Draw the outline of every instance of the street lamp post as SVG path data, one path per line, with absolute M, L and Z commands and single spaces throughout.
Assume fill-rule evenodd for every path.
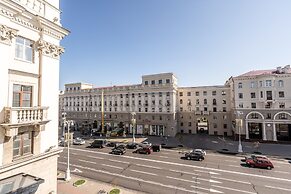
M 65 178 L 66 181 L 70 181 L 71 180 L 70 171 L 70 148 L 69 150 L 70 144 L 70 138 L 71 140 L 70 136 L 71 138 L 70 133 L 70 127 L 73 123 L 73 121 L 71 120 L 66 120 L 66 113 L 63 113 L 64 125 L 64 127 L 67 126 L 67 139 L 66 137 L 67 141 L 67 167 L 66 171 Z
M 131 121 L 133 126 L 132 130 L 133 128 L 133 141 L 135 144 L 135 127 L 136 121 L 135 117 L 136 113 L 134 112 L 131 113 L 132 118 Z
M 238 127 L 239 131 L 239 141 L 238 148 L 238 152 L 241 153 L 243 152 L 241 141 L 241 134 L 242 120 L 240 116 L 241 115 L 244 113 L 240 111 L 237 111 L 237 114 L 238 118 L 236 123 Z

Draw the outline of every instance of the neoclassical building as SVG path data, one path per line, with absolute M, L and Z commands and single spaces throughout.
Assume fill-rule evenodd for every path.
M 47 0 L 0 0 L 0 7 L 0 79 L 1 83 L 0 116 L 0 193 L 57 193 L 57 161 L 58 155 L 61 151 L 58 147 L 58 105 L 59 65 L 60 55 L 65 51 L 60 45 L 60 40 L 70 33 L 60 25 L 60 17 L 59 0 L 45 1 Z
M 233 111 L 233 116 L 243 120 L 241 132 L 246 139 L 257 139 L 265 141 L 291 141 L 291 72 L 290 65 L 286 65 L 285 67 L 279 67 L 276 69 L 251 71 L 238 76 L 229 78 L 226 83 L 231 89 L 231 102 L 232 100 L 231 108 Z
M 155 135 L 168 135 L 173 136 L 177 133 L 184 133 L 191 134 L 202 133 L 211 135 L 236 136 L 241 134 L 243 138 L 251 140 L 274 141 L 291 141 L 291 74 L 290 65 L 271 70 L 263 70 L 253 71 L 234 77 L 229 78 L 224 85 L 212 86 L 190 87 L 177 87 L 177 78 L 171 73 L 166 73 L 142 76 L 142 83 L 136 85 L 95 88 L 91 84 L 79 83 L 65 84 L 65 90 L 60 95 L 60 113 L 66 111 L 70 118 L 76 121 L 81 128 L 100 128 L 102 115 L 102 93 L 103 91 L 104 117 L 105 126 L 113 128 L 124 127 L 128 133 L 132 133 L 131 113 L 136 111 L 136 133 L 140 134 Z M 237 124 L 242 122 L 241 126 Z

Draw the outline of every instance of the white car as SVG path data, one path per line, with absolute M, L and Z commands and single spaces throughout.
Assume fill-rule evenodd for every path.
M 79 137 L 78 137 L 74 139 L 73 142 L 74 145 L 81 145 L 85 144 L 85 140 Z
M 152 144 L 146 141 L 143 142 L 139 145 L 144 146 L 151 146 Z
M 202 149 L 196 149 L 192 150 L 192 152 L 197 153 L 199 153 L 203 155 L 204 157 L 206 155 L 206 151 Z

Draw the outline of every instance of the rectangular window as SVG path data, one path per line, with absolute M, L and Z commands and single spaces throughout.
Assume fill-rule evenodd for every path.
M 212 95 L 215 96 L 216 96 L 216 91 L 212 91 Z
M 187 96 L 191 96 L 191 92 L 187 92 Z
M 256 96 L 254 92 L 251 93 L 251 98 L 256 98 Z
M 242 88 L 242 83 L 240 83 L 242 82 L 238 83 L 238 88 Z
M 284 84 L 283 80 L 279 80 L 278 83 L 279 87 L 283 87 L 284 85 Z
M 226 92 L 224 91 L 222 91 L 222 95 L 226 95 Z
M 188 122 L 188 126 L 191 127 L 192 125 L 192 123 L 190 122 Z
M 157 81 L 160 83 L 158 84 L 162 84 L 162 80 Z
M 13 101 L 12 106 L 15 107 L 31 107 L 32 105 L 32 86 L 27 86 L 14 84 L 13 87 Z
M 194 93 L 196 94 L 194 95 L 199 96 L 199 92 L 198 91 Z
M 227 124 L 223 124 L 223 128 L 226 129 L 227 129 Z
M 18 59 L 24 60 L 26 61 L 33 62 L 33 42 L 30 40 L 26 39 L 22 37 L 16 37 L 15 53 L 15 57 Z
M 285 103 L 283 102 L 279 102 L 279 108 L 285 108 Z
M 272 91 L 266 91 L 266 94 L 267 100 L 272 100 Z
M 265 85 L 266 83 L 266 87 L 271 87 L 272 85 L 272 81 L 270 80 L 266 80 Z
M 183 92 L 179 92 L 179 96 L 183 96 Z
M 32 152 L 32 132 L 24 132 L 26 133 L 21 133 L 13 137 L 13 158 L 15 158 L 20 157 L 29 154 L 33 153 Z
M 239 103 L 239 108 L 243 108 L 243 103 Z
M 217 112 L 217 108 L 215 107 L 213 107 L 213 112 Z
M 223 112 L 226 112 L 226 107 L 223 107 Z
M 255 82 L 252 81 L 250 84 L 250 87 L 253 88 L 255 87 Z
M 256 108 L 256 103 L 251 103 L 251 108 Z
M 148 81 L 145 81 L 145 85 L 148 85 Z
M 279 91 L 279 96 L 280 98 L 284 98 L 284 91 Z
M 152 80 L 151 83 L 153 85 L 155 85 L 155 80 Z
M 203 96 L 207 96 L 207 91 L 203 91 Z
M 170 79 L 166 79 L 166 83 L 169 84 L 170 83 Z
M 238 93 L 239 99 L 243 99 L 243 93 L 239 93 L 239 95 Z
M 159 97 L 162 97 L 162 92 L 159 92 Z

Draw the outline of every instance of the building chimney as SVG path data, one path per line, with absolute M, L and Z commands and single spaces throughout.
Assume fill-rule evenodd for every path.
M 282 67 L 277 67 L 277 73 L 280 74 L 282 73 Z

